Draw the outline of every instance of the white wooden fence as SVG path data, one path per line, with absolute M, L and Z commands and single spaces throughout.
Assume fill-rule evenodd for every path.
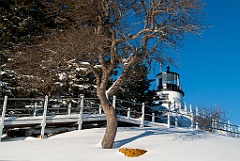
M 152 108 L 144 103 L 128 102 L 130 101 L 119 100 L 114 96 L 112 100 L 112 106 L 116 109 L 118 117 L 125 120 L 126 122 L 138 124 L 142 127 L 154 125 L 171 127 L 172 126 L 177 126 L 195 129 L 202 129 L 204 128 L 208 131 L 218 134 L 235 137 L 240 137 L 240 126 L 234 125 L 229 121 L 226 123 L 215 120 L 211 120 L 211 126 L 203 127 L 197 119 L 198 118 L 206 119 L 206 117 L 198 111 L 198 107 L 194 111 L 191 104 L 188 112 L 186 105 L 184 109 L 179 108 L 173 111 L 165 110 L 161 111 L 160 115 L 156 113 L 150 113 L 146 110 Z M 37 99 L 15 98 L 9 98 L 5 95 L 3 102 L 2 114 L 0 126 L 0 142 L 4 125 L 5 117 L 19 117 L 23 116 L 28 117 L 42 117 L 41 128 L 41 138 L 44 138 L 45 131 L 47 119 L 47 115 L 51 114 L 58 115 L 70 115 L 74 113 L 78 113 L 79 117 L 78 122 L 78 130 L 82 129 L 83 120 L 83 116 L 85 112 L 91 113 L 95 113 L 102 114 L 102 108 L 100 104 L 98 99 L 92 98 L 85 98 L 82 95 L 81 98 L 73 99 L 69 102 L 68 101 L 68 106 L 63 108 L 57 105 L 53 105 L 52 104 L 53 108 L 48 108 L 50 100 L 47 95 L 44 99 Z M 7 104 L 10 100 L 15 101 L 27 100 L 31 101 L 31 105 L 25 105 L 26 108 L 7 108 Z M 16 114 L 14 111 L 11 113 L 11 110 L 26 110 L 32 110 L 32 113 L 28 113 L 28 115 L 21 113 Z M 73 107 L 72 102 L 76 103 L 78 107 Z M 43 102 L 45 103 L 36 103 L 37 101 Z M 94 104 L 92 109 L 90 106 L 93 106 L 90 104 Z M 84 111 L 84 109 L 88 109 L 88 111 Z M 52 109 L 54 112 L 50 113 Z M 38 113 L 40 109 L 41 113 Z M 8 113 L 10 112 L 12 116 Z M 66 100 L 70 100 L 69 98 Z M 37 115 L 41 114 L 41 116 Z
M 45 136 L 45 130 L 47 122 L 47 114 L 49 114 L 49 110 L 50 110 L 48 107 L 49 100 L 48 96 L 45 96 L 44 103 L 43 107 L 41 106 L 37 106 L 35 101 L 34 103 L 33 111 L 33 113 L 31 114 L 26 114 L 29 116 L 27 116 L 24 114 L 13 114 L 12 110 L 17 110 L 18 112 L 22 110 L 26 110 L 26 108 L 12 108 L 7 110 L 14 116 L 9 116 L 9 114 L 6 118 L 7 106 L 7 104 L 9 100 L 20 101 L 22 100 L 39 101 L 39 99 L 27 99 L 21 98 L 17 99 L 17 98 L 12 99 L 8 99 L 8 96 L 5 96 L 4 98 L 0 125 L 0 141 L 1 143 L 2 134 L 5 123 L 5 119 L 7 118 L 11 118 L 12 117 L 17 118 L 19 117 L 25 119 L 23 118 L 34 117 L 41 117 L 41 133 L 40 138 L 44 138 Z M 78 129 L 80 130 L 82 129 L 83 119 L 84 98 L 84 96 L 83 95 L 80 99 L 80 104 L 78 108 L 79 118 L 77 122 L 78 124 Z M 72 107 L 70 102 L 69 105 L 67 109 L 67 113 L 65 112 L 62 114 L 66 115 L 70 115 L 74 113 L 71 113 Z M 42 108 L 43 108 L 42 115 L 43 116 L 37 116 L 37 111 Z M 98 106 L 99 110 L 98 111 L 99 114 L 102 114 L 102 110 L 101 106 Z M 51 113 L 54 114 L 58 114 L 57 115 L 61 114 L 61 111 L 59 114 L 59 112 L 57 113 Z M 53 108 L 51 110 L 53 109 L 56 110 L 60 108 Z M 25 105 L 28 107 L 27 109 L 29 110 L 29 105 Z M 27 126 L 28 125 L 30 124 L 26 122 Z

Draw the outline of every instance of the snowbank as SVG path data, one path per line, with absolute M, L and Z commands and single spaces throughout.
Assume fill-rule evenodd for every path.
M 100 142 L 106 130 L 102 128 L 96 129 L 91 129 L 79 131 L 74 131 L 54 136 L 47 139 L 12 141 L 0 143 L 0 160 L 7 160 L 52 161 L 78 161 L 82 160 L 87 161 L 108 161 L 112 160 L 117 161 L 133 160 L 144 161 L 156 160 L 167 161 L 239 161 L 240 158 L 238 153 L 240 150 L 240 139 L 221 136 L 201 131 L 175 128 L 145 128 L 128 127 L 124 128 L 118 128 L 114 149 L 106 150 L 101 149 Z M 118 152 L 119 147 L 134 148 L 138 148 L 148 150 L 145 154 L 136 158 L 129 158 Z

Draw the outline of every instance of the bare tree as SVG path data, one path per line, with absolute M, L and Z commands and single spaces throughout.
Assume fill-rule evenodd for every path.
M 202 16 L 201 12 L 202 8 L 202 3 L 198 0 L 124 0 L 120 1 L 116 0 L 97 0 L 87 1 L 81 0 L 81 4 L 75 5 L 75 1 L 71 1 L 73 6 L 78 9 L 88 7 L 90 14 L 82 15 L 71 13 L 78 19 L 84 19 L 82 24 L 76 27 L 48 36 L 31 50 L 28 48 L 23 54 L 19 52 L 15 54 L 11 64 L 15 64 L 15 70 L 22 71 L 24 64 L 31 63 L 23 70 L 30 75 L 36 75 L 46 82 L 50 82 L 68 61 L 72 61 L 80 66 L 86 62 L 88 63 L 88 71 L 92 72 L 96 77 L 97 93 L 106 116 L 107 122 L 106 132 L 102 141 L 102 148 L 112 148 L 117 130 L 117 119 L 115 111 L 109 100 L 118 90 L 127 77 L 131 77 L 129 73 L 135 65 L 147 63 L 154 61 L 161 62 L 172 62 L 172 56 L 168 53 L 169 49 L 176 49 L 182 45 L 182 41 L 188 33 L 199 34 L 204 28 L 201 24 Z M 115 68 L 120 72 L 118 79 L 108 88 L 108 82 Z M 25 61 L 19 62 L 24 54 Z M 31 67 L 36 64 L 35 68 Z M 91 7 L 87 6 L 91 3 Z
M 220 128 L 227 119 L 226 118 L 226 111 L 223 110 L 220 106 L 216 106 L 206 107 L 202 106 L 201 108 L 200 106 L 200 111 L 202 111 L 201 115 L 195 116 L 196 123 L 197 121 L 199 125 L 199 128 L 208 131 L 212 131 L 212 124 L 213 120 L 216 121 L 217 125 L 216 129 L 217 128 Z

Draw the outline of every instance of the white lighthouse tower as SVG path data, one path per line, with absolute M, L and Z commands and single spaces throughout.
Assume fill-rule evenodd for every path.
M 182 89 L 181 88 L 180 81 L 179 77 L 181 76 L 177 73 L 173 72 L 170 71 L 170 67 L 169 66 L 165 67 L 167 68 L 166 72 L 164 72 L 160 71 L 160 72 L 157 76 L 157 97 L 158 97 L 156 102 L 160 108 L 164 108 L 170 110 L 176 110 L 183 109 L 184 107 L 183 99 L 184 95 L 184 93 Z

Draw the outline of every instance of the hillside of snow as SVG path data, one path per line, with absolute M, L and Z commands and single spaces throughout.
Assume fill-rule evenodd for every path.
M 100 128 L 69 132 L 61 134 L 45 139 L 40 139 L 26 138 L 19 141 L 8 141 L 0 143 L 0 160 L 17 161 L 82 161 L 80 160 L 89 161 L 127 161 L 131 160 L 144 161 L 210 161 L 240 161 L 239 151 L 240 153 L 240 139 L 221 136 L 210 133 L 197 130 L 193 130 L 176 128 L 155 128 L 147 127 L 143 128 L 133 127 L 119 127 L 115 141 L 114 148 L 109 150 L 103 150 L 100 146 L 100 142 L 104 134 L 105 130 L 104 128 Z M 133 148 L 140 148 L 148 151 L 144 155 L 134 158 L 129 158 L 118 152 L 120 147 Z

